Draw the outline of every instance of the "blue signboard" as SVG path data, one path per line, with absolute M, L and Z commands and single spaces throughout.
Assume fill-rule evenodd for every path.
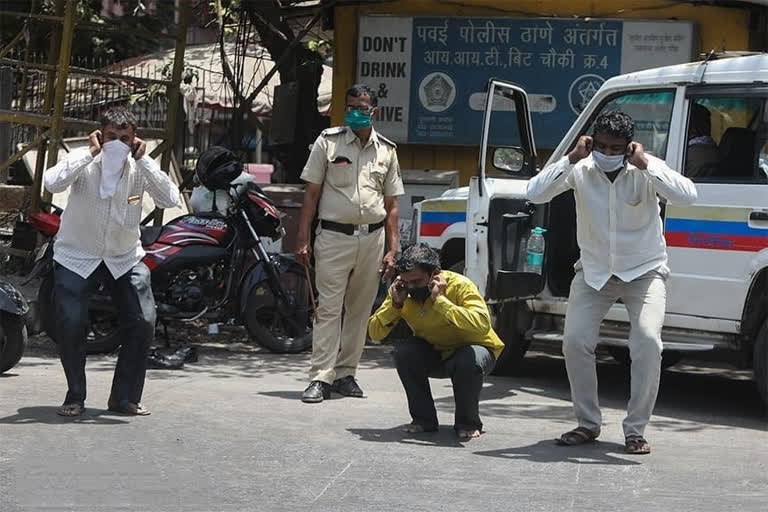
M 364 16 L 360 20 L 358 47 L 358 80 L 374 88 L 380 106 L 377 126 L 381 132 L 399 142 L 425 144 L 478 145 L 480 139 L 487 81 L 492 77 L 505 79 L 523 87 L 528 92 L 537 147 L 555 147 L 580 112 L 606 79 L 621 73 L 690 61 L 695 48 L 694 23 L 687 21 L 667 21 L 594 19 L 588 20 L 541 18 L 474 18 Z M 512 107 L 507 104 L 494 119 L 493 137 L 501 133 L 514 137 L 516 129 Z
M 578 107 L 588 101 L 604 80 L 619 73 L 621 49 L 621 21 L 589 22 L 547 19 L 452 18 L 414 18 L 413 23 L 409 143 L 478 144 L 485 88 L 489 77 L 503 78 L 521 85 L 530 96 L 533 126 L 538 146 L 554 147 L 577 116 Z

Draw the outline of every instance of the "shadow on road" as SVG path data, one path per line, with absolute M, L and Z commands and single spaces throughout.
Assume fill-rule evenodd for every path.
M 276 391 L 258 392 L 259 395 L 277 398 L 280 398 L 293 401 L 300 401 L 302 397 L 304 389 L 300 389 L 287 391 Z M 331 401 L 340 400 L 346 398 L 332 391 L 331 397 L 323 400 L 326 401 Z
M 705 361 L 696 361 L 663 372 L 658 399 L 651 424 L 655 429 L 682 432 L 694 432 L 710 429 L 741 428 L 764 430 L 768 427 L 766 411 L 748 371 L 742 371 Z M 506 418 L 522 417 L 549 420 L 569 425 L 575 421 L 570 402 L 570 390 L 563 358 L 551 347 L 537 347 L 526 358 L 515 376 L 509 377 L 491 376 L 481 394 L 481 415 Z M 630 381 L 629 369 L 600 354 L 597 367 L 601 406 L 624 410 L 629 397 Z M 563 402 L 558 404 L 534 402 L 520 398 L 496 402 L 517 393 L 540 396 Z M 443 410 L 452 410 L 453 404 L 452 396 L 436 400 L 436 406 Z
M 661 430 L 693 432 L 709 429 L 740 428 L 764 430 L 768 427 L 766 410 L 751 379 L 751 373 L 711 361 L 685 361 L 663 372 L 658 400 L 651 425 Z M 481 414 L 488 417 L 545 419 L 571 427 L 574 421 L 570 399 L 569 385 L 563 358 L 557 346 L 539 344 L 532 347 L 516 374 L 508 377 L 494 376 L 488 378 L 482 394 Z M 242 342 L 235 336 L 223 334 L 202 343 L 191 343 L 199 349 L 199 362 L 188 364 L 184 370 L 150 370 L 149 375 L 152 380 L 179 380 L 195 374 L 218 379 L 240 378 L 263 379 L 276 374 L 295 375 L 296 390 L 264 392 L 266 396 L 297 400 L 307 383 L 306 372 L 309 367 L 310 353 L 292 354 L 274 354 L 252 344 Z M 600 388 L 600 401 L 603 406 L 623 410 L 629 397 L 630 378 L 628 369 L 599 350 L 597 370 Z M 390 345 L 369 346 L 365 350 L 360 366 L 361 371 L 379 369 L 393 369 Z M 89 371 L 114 371 L 115 356 L 93 356 L 97 364 L 89 366 Z M 444 412 L 453 411 L 454 404 L 452 395 L 436 399 L 436 407 Z M 530 395 L 553 399 L 548 401 L 531 400 Z M 44 363 L 26 362 L 22 359 L 19 367 Z M 442 381 L 434 381 L 436 386 Z
M 595 465 L 638 465 L 642 462 L 618 457 L 614 454 L 624 453 L 624 446 L 617 443 L 603 442 L 598 441 L 594 443 L 569 447 L 557 446 L 553 440 L 543 440 L 531 445 L 496 450 L 473 452 L 477 455 L 507 459 L 514 459 L 542 463 L 567 462 L 576 464 Z
M 21 425 L 37 424 L 58 425 L 77 423 L 77 424 L 110 425 L 117 425 L 130 423 L 124 420 L 115 418 L 112 413 L 106 410 L 90 409 L 87 408 L 84 414 L 78 417 L 71 418 L 59 416 L 56 413 L 58 406 L 34 406 L 19 409 L 15 415 L 8 416 L 0 419 L 0 424 Z
M 383 443 L 395 443 L 428 446 L 434 446 L 458 448 L 463 448 L 468 441 L 460 442 L 457 437 L 452 427 L 443 427 L 436 432 L 416 434 L 409 434 L 401 431 L 399 426 L 386 429 L 359 429 L 351 428 L 346 431 L 358 436 L 360 440 L 365 441 Z

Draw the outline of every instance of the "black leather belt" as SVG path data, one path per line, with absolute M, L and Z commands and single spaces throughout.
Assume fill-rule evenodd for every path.
M 352 236 L 352 235 L 370 233 L 376 231 L 384 226 L 384 221 L 372 224 L 360 224 L 362 225 L 340 223 L 327 220 L 321 220 L 320 222 L 322 228 Z

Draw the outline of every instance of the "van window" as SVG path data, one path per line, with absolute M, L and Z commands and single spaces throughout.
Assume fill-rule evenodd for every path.
M 653 90 L 651 91 L 636 91 L 615 96 L 602 105 L 590 121 L 590 128 L 584 133 L 591 134 L 591 125 L 599 114 L 616 110 L 622 111 L 632 117 L 634 124 L 634 140 L 642 144 L 646 152 L 665 160 L 670 123 L 675 95 L 674 90 Z
M 688 114 L 687 143 L 684 162 L 684 174 L 696 182 L 731 183 L 768 183 L 768 126 L 764 120 L 766 98 L 719 95 L 710 97 L 700 96 L 690 99 Z

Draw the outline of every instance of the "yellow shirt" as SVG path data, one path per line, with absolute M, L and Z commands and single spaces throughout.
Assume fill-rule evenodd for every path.
M 352 130 L 346 127 L 338 127 L 324 130 L 313 145 L 310 155 L 301 176 L 304 181 L 324 185 L 318 207 L 319 219 L 351 224 L 369 224 L 383 221 L 387 215 L 384 204 L 384 197 L 402 195 L 404 191 L 395 144 L 373 130 L 364 148 Z
M 368 331 L 371 338 L 375 341 L 379 341 L 388 335 L 399 319 L 404 319 L 416 336 L 427 341 L 442 353 L 443 360 L 450 357 L 457 348 L 474 344 L 488 347 L 497 359 L 503 350 L 504 344 L 492 328 L 490 315 L 487 305 L 472 281 L 460 274 L 448 271 L 441 272 L 447 282 L 447 287 L 444 293 L 435 300 L 429 298 L 423 305 L 408 297 L 400 310 L 393 306 L 391 296 L 387 297 L 381 306 L 369 320 Z

